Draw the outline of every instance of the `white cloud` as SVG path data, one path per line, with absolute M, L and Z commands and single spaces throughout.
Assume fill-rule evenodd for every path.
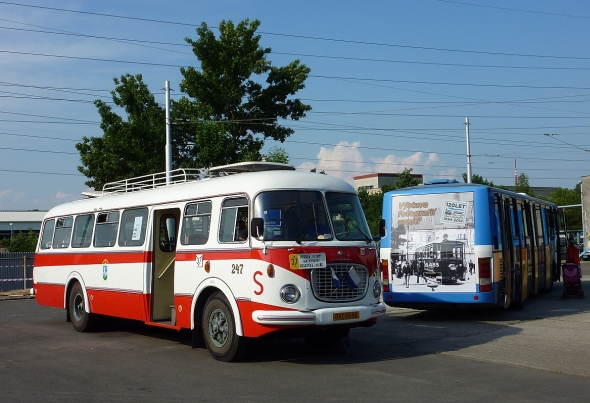
M 58 191 L 55 197 L 58 199 L 67 199 L 71 198 L 72 194 L 67 194 L 61 191 Z
M 0 190 L 0 209 L 9 210 L 14 210 L 14 208 L 7 207 L 9 206 L 19 204 L 26 200 L 26 196 L 27 196 L 25 192 L 16 192 L 11 189 L 6 189 L 4 190 Z
M 427 154 L 420 152 L 415 153 L 409 156 L 397 156 L 392 154 L 382 158 L 376 157 L 369 157 L 370 161 L 366 161 L 364 156 L 359 148 L 361 144 L 359 140 L 353 143 L 341 142 L 332 148 L 321 147 L 317 155 L 318 163 L 306 162 L 298 166 L 298 169 L 310 171 L 313 167 L 320 171 L 324 170 L 328 174 L 342 179 L 352 184 L 353 182 L 353 177 L 373 173 L 400 173 L 405 169 L 411 168 L 414 174 L 433 175 L 439 175 L 431 173 L 432 166 L 439 161 L 438 155 L 434 153 Z

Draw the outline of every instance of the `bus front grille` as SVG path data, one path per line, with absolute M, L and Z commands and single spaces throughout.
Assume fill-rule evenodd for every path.
M 368 280 L 368 272 L 367 268 L 361 265 L 353 264 L 330 264 L 325 268 L 313 269 L 311 273 L 311 282 L 314 295 L 318 300 L 326 302 L 334 302 L 353 301 L 362 299 L 366 293 Z M 353 266 L 360 280 L 356 286 L 350 284 L 346 280 L 346 276 Z M 333 276 L 337 276 L 337 281 Z

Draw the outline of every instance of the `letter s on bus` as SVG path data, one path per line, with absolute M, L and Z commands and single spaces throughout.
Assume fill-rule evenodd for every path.
M 256 284 L 260 287 L 260 290 L 253 292 L 257 295 L 261 295 L 263 292 L 264 288 L 262 284 L 256 279 L 256 276 L 262 276 L 263 274 L 262 272 L 258 271 L 256 271 L 253 276 L 253 279 Z

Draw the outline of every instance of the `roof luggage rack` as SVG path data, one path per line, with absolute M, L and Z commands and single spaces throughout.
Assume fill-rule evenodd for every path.
M 170 171 L 170 182 L 167 184 L 167 173 L 163 172 L 136 177 L 118 181 L 106 183 L 103 187 L 101 195 L 99 192 L 84 192 L 83 195 L 91 197 L 98 197 L 110 194 L 115 194 L 135 192 L 150 189 L 181 183 L 196 181 L 211 178 L 217 176 L 224 176 L 241 173 L 266 171 L 277 170 L 296 170 L 292 165 L 271 162 L 249 161 L 215 167 L 198 169 L 183 168 Z

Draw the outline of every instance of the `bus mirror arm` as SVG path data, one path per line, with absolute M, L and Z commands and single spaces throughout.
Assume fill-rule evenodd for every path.
M 381 218 L 379 224 L 379 237 L 383 238 L 384 237 L 386 236 L 386 224 L 385 219 Z

